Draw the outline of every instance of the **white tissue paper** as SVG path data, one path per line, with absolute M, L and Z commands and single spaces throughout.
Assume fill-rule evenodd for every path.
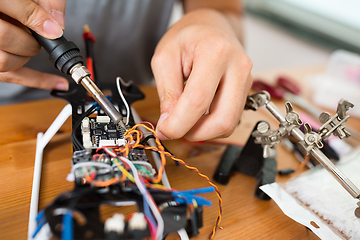
M 284 213 L 296 221 L 308 227 L 318 236 L 322 239 L 360 239 L 360 219 L 354 215 L 354 210 L 356 209 L 358 200 L 354 199 L 337 181 L 333 176 L 322 167 L 318 167 L 290 180 L 285 184 L 283 189 L 275 183 L 271 185 L 260 187 L 265 192 L 277 203 Z M 360 150 L 356 150 L 352 154 L 342 158 L 340 162 L 337 166 L 359 189 L 360 185 Z M 321 228 L 316 228 L 309 223 L 313 221 Z

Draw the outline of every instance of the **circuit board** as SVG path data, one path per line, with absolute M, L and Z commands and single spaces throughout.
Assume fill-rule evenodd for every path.
M 119 125 L 113 123 L 108 116 L 99 116 L 95 117 L 87 117 L 82 120 L 81 128 L 82 130 L 82 137 L 83 145 L 85 149 L 96 149 L 101 147 L 110 146 L 110 147 L 114 146 L 121 146 L 125 145 L 124 134 L 125 130 Z
M 111 166 L 116 166 L 114 160 L 110 155 L 105 153 L 101 154 L 96 154 L 96 150 L 105 147 L 120 147 L 125 145 L 126 141 L 124 137 L 124 134 L 127 129 L 122 128 L 119 124 L 114 124 L 108 116 L 98 116 L 94 117 L 86 117 L 82 120 L 81 127 L 83 150 L 75 151 L 72 158 L 73 165 L 82 162 L 96 162 L 109 164 Z M 129 160 L 136 164 L 137 162 L 143 166 L 139 170 L 139 174 L 145 177 L 147 175 L 154 175 L 155 171 L 152 167 L 144 149 L 134 148 L 130 148 L 128 156 Z M 108 178 L 117 177 L 121 175 L 118 168 L 114 168 L 114 172 L 113 176 L 109 171 L 97 172 L 102 178 Z M 78 180 L 82 178 L 85 174 L 86 170 L 84 172 L 80 167 L 80 170 L 75 171 L 75 179 Z

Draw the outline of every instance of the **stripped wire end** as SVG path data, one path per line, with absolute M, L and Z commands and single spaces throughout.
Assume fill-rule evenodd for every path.
M 85 24 L 83 27 L 84 32 L 83 33 L 83 39 L 86 40 L 91 40 L 92 43 L 95 43 L 96 41 L 95 37 L 92 33 L 90 29 L 89 25 Z

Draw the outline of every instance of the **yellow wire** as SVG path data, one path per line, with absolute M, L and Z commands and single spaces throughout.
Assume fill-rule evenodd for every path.
M 198 205 L 195 199 L 192 199 L 193 205 L 195 209 L 196 207 L 197 209 Z
M 155 151 L 159 153 L 161 161 L 161 165 L 158 172 L 158 176 L 151 181 L 155 183 L 160 183 L 163 174 L 166 162 L 166 156 L 167 156 L 180 163 L 184 165 L 185 167 L 194 171 L 200 176 L 206 179 L 210 185 L 214 187 L 217 196 L 219 200 L 219 208 L 218 217 L 214 226 L 212 232 L 209 237 L 209 239 L 213 239 L 217 228 L 221 222 L 222 218 L 222 204 L 223 206 L 222 198 L 219 191 L 217 186 L 209 179 L 209 177 L 202 173 L 195 167 L 189 165 L 182 160 L 174 156 L 170 152 L 166 152 L 159 139 L 156 132 L 151 128 L 143 124 L 137 124 L 130 129 L 125 132 L 125 139 L 128 139 L 127 144 L 123 148 L 118 150 L 126 156 L 129 154 L 130 148 L 135 148 L 140 147 L 146 149 Z M 137 129 L 138 127 L 142 127 L 151 132 L 155 137 L 155 141 L 158 147 L 146 147 L 140 144 L 140 138 L 141 134 Z M 161 186 L 154 185 L 156 188 Z M 136 139 L 134 142 L 134 134 Z
M 168 156 L 174 160 L 177 161 L 182 164 L 187 168 L 192 170 L 198 173 L 198 175 L 199 175 L 207 180 L 210 185 L 214 187 L 216 191 L 215 191 L 217 196 L 219 200 L 219 205 L 218 218 L 217 220 L 210 236 L 209 239 L 213 239 L 214 235 L 215 237 L 216 227 L 220 225 L 222 218 L 222 207 L 223 203 L 222 198 L 219 191 L 217 186 L 209 179 L 209 177 L 202 173 L 195 167 L 189 165 L 182 160 L 174 156 L 170 153 L 168 152 L 164 152 L 164 154 Z M 159 149 L 157 149 L 154 147 L 145 147 L 145 149 L 148 149 L 153 150 L 159 152 Z
M 116 165 L 122 173 L 122 174 L 127 176 L 127 178 L 133 182 L 135 182 L 134 177 L 124 168 L 120 165 L 117 159 L 115 159 L 115 163 Z

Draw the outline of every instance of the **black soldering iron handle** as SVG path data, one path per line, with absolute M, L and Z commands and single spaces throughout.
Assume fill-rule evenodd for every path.
M 79 63 L 83 64 L 83 59 L 80 54 L 79 49 L 73 42 L 69 41 L 63 36 L 59 38 L 53 40 L 45 38 L 33 31 L 33 30 L 29 29 L 34 37 L 47 52 L 48 52 L 50 61 L 57 69 L 66 74 L 70 74 L 70 69 L 75 65 Z

